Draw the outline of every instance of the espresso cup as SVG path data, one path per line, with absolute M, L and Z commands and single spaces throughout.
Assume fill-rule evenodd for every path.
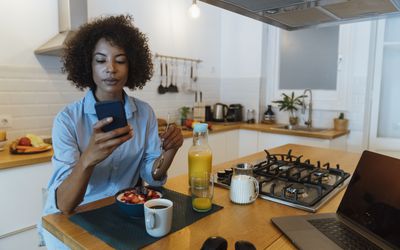
M 167 199 L 153 199 L 144 203 L 144 213 L 146 230 L 148 234 L 154 237 L 161 237 L 169 233 L 171 229 L 173 213 L 173 202 Z
M 248 175 L 233 175 L 231 180 L 230 191 L 230 200 L 235 203 L 240 204 L 246 204 L 251 203 L 255 201 L 259 193 L 258 181 L 253 177 Z

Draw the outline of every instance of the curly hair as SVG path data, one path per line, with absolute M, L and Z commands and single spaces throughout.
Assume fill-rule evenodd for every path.
M 67 72 L 67 79 L 71 81 L 78 89 L 82 90 L 88 87 L 91 89 L 97 89 L 92 76 L 92 66 L 91 66 L 94 50 L 97 43 L 102 37 L 114 45 L 123 49 L 127 55 L 129 71 L 127 82 L 125 86 L 132 90 L 137 88 L 142 89 L 145 85 L 147 81 L 151 79 L 153 72 L 153 67 L 150 50 L 148 46 L 148 40 L 145 34 L 139 31 L 133 24 L 133 18 L 129 15 L 121 15 L 117 16 L 101 17 L 82 25 L 75 35 L 67 42 L 62 58 L 63 68 L 63 72 Z

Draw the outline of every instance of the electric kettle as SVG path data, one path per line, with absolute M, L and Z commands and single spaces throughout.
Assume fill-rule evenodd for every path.
M 220 103 L 216 103 L 215 105 L 214 103 L 213 119 L 214 121 L 218 121 L 221 122 L 225 121 L 227 116 L 228 110 L 228 106 L 226 104 Z

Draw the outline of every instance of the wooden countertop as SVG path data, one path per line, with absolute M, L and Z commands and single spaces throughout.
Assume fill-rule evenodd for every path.
M 251 242 L 259 249 L 296 249 L 271 222 L 272 217 L 291 215 L 302 215 L 308 212 L 269 201 L 258 199 L 250 205 L 237 205 L 230 202 L 228 190 L 216 187 L 214 193 L 214 203 L 222 205 L 223 209 L 161 239 L 144 249 L 199 249 L 204 241 L 210 236 L 222 236 L 228 241 L 228 249 L 233 249 L 234 243 L 238 240 L 246 240 Z M 51 214 L 42 218 L 43 226 L 50 232 L 74 249 L 111 249 L 111 247 L 69 220 L 67 215 L 57 214 Z M 290 144 L 269 150 L 273 153 L 286 153 L 291 148 L 293 155 L 302 155 L 314 163 L 318 160 L 334 164 L 338 163 L 347 171 L 352 174 L 361 155 L 359 154 L 292 144 Z M 187 175 L 183 175 L 168 179 L 166 187 L 188 195 Z M 252 162 L 266 157 L 264 151 L 255 154 L 214 166 L 213 171 L 230 167 L 235 164 L 245 162 Z M 344 193 L 343 189 L 317 212 L 335 212 Z M 77 211 L 86 211 L 113 203 L 113 196 L 79 207 Z
M 331 140 L 338 137 L 345 135 L 349 133 L 349 131 L 336 131 L 332 129 L 328 129 L 321 131 L 315 131 L 315 132 L 295 130 L 281 129 L 280 127 L 284 126 L 284 124 L 251 124 L 239 122 L 230 122 L 226 123 L 212 123 L 212 128 L 210 134 L 237 129 L 242 129 L 251 130 L 269 133 L 289 135 L 308 137 L 313 138 L 326 139 Z M 185 138 L 192 137 L 192 130 L 183 130 L 183 134 Z
M 4 148 L 4 150 L 0 152 L 0 170 L 9 168 L 18 167 L 26 165 L 30 165 L 39 163 L 48 162 L 51 160 L 53 154 L 53 150 L 50 150 L 45 152 L 33 154 L 16 155 L 9 152 L 9 147 L 7 144 Z
M 278 129 L 276 128 L 284 125 L 280 124 L 250 124 L 238 122 L 229 122 L 227 123 L 213 123 L 211 129 L 210 134 L 233 130 L 238 129 L 244 129 L 264 132 L 269 133 L 289 135 L 299 136 L 323 139 L 331 140 L 340 136 L 346 135 L 350 131 L 336 131 L 332 129 L 325 130 L 320 132 L 314 132 L 298 131 L 290 130 Z M 13 155 L 9 153 L 8 149 L 8 145 L 6 145 L 4 150 L 0 152 L 0 170 L 3 169 L 17 167 L 21 166 L 28 165 L 50 161 L 52 156 L 53 152 L 52 150 L 47 152 L 35 154 L 25 155 Z M 188 138 L 192 137 L 192 130 L 182 130 L 184 138 Z

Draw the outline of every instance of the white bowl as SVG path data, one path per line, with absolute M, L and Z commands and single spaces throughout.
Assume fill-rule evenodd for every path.
M 7 144 L 7 140 L 3 141 L 0 141 L 0 150 L 1 150 L 5 149 L 3 147 Z

